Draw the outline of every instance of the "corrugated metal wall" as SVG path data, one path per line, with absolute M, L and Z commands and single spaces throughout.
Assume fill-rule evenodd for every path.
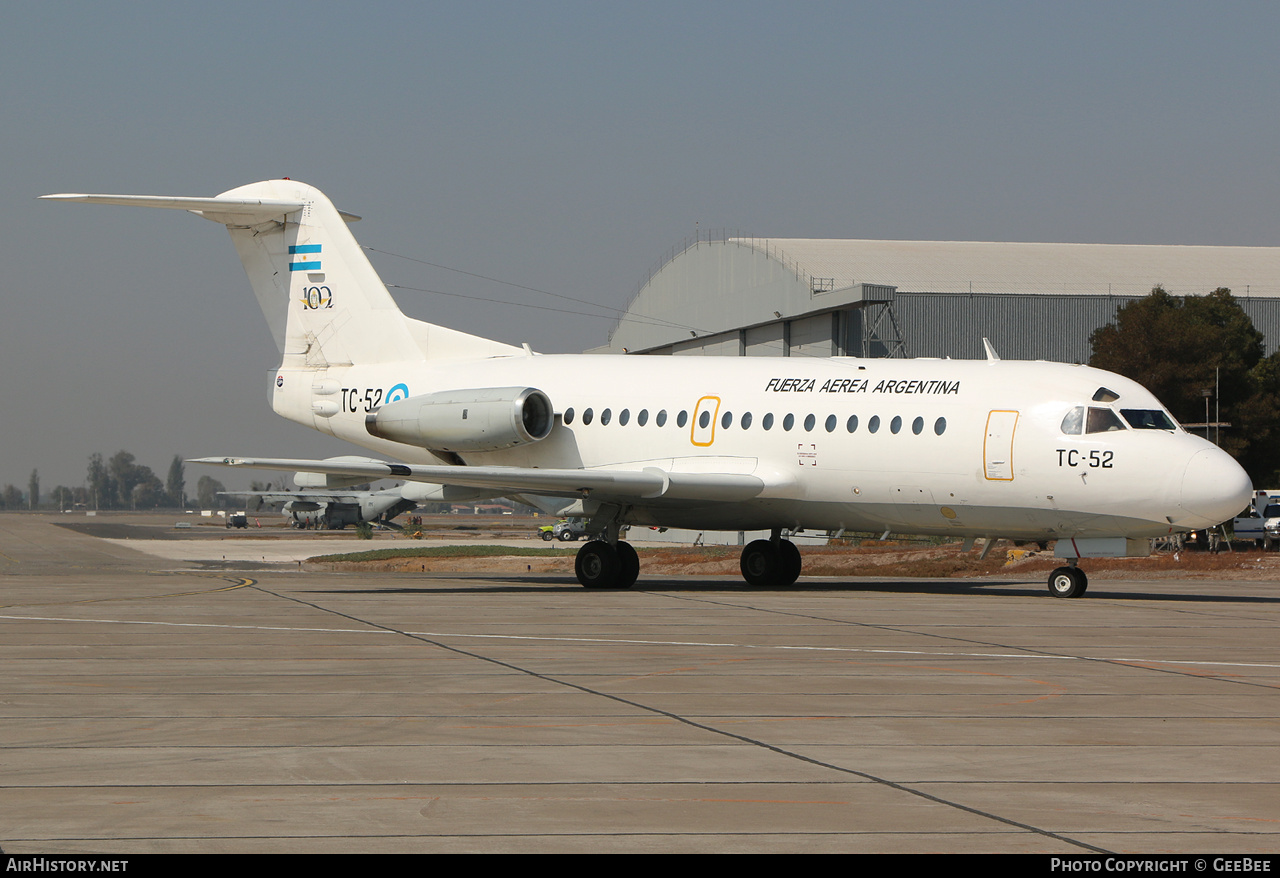
M 1090 336 L 1098 328 L 1114 321 L 1117 309 L 1139 297 L 1053 295 L 910 293 L 898 292 L 894 307 L 907 348 L 907 356 L 985 359 L 981 338 L 989 338 L 1002 358 L 1086 363 L 1091 355 Z M 846 351 L 856 356 L 860 348 L 861 321 L 868 316 L 853 308 L 842 321 L 827 313 L 684 341 L 652 352 L 688 355 L 736 356 L 744 349 L 747 356 L 801 356 L 826 357 Z M 1280 347 L 1280 299 L 1240 298 L 1239 302 L 1264 336 L 1268 355 Z

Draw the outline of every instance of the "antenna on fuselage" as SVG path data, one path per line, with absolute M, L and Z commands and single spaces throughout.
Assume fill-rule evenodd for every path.
M 994 347 L 987 337 L 983 337 L 982 340 L 987 357 L 987 362 L 996 362 L 1000 360 L 1000 358 Z

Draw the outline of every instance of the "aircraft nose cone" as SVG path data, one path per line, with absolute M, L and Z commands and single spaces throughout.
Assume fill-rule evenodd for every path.
M 1206 448 L 1197 452 L 1189 461 L 1183 476 L 1181 503 L 1182 508 L 1203 521 L 1194 525 L 1200 527 L 1216 525 L 1233 517 L 1249 504 L 1253 490 L 1250 478 L 1240 465 L 1226 453 L 1216 448 Z

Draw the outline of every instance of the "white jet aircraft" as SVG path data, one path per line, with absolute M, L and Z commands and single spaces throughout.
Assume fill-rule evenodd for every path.
M 1048 577 L 1051 594 L 1078 598 L 1088 585 L 1077 559 L 1148 553 L 1148 538 L 1217 525 L 1247 505 L 1252 493 L 1249 477 L 1227 453 L 1181 429 L 1154 395 L 1130 379 L 1084 366 L 1020 361 L 944 359 L 767 358 L 547 355 L 404 317 L 346 226 L 352 220 L 312 186 L 286 179 L 249 184 L 211 198 L 60 194 L 47 199 L 182 209 L 226 225 L 283 357 L 272 378 L 272 408 L 287 418 L 393 458 L 397 461 L 216 458 L 196 462 L 376 479 L 391 478 L 484 489 L 494 494 L 564 498 L 558 512 L 585 515 L 607 538 L 586 543 L 576 557 L 576 577 L 588 588 L 628 588 L 639 574 L 637 553 L 617 536 L 623 525 L 771 531 L 771 538 L 747 544 L 741 555 L 741 572 L 750 585 L 790 585 L 802 571 L 800 554 L 783 530 L 869 531 L 1057 542 L 1057 555 L 1069 561 Z
M 297 526 L 307 525 L 327 529 L 340 529 L 365 522 L 381 521 L 391 527 L 390 520 L 427 502 L 459 502 L 487 498 L 493 492 L 418 482 L 372 491 L 351 489 L 369 479 L 311 472 L 295 472 L 293 479 L 299 490 L 291 492 L 282 490 L 272 491 L 218 492 L 223 496 L 256 498 L 257 505 L 283 503 L 281 512 Z M 345 456 L 327 459 L 324 463 L 383 463 L 370 458 Z

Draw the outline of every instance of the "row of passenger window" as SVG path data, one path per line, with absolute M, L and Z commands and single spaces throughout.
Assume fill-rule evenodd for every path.
M 749 431 L 755 421 L 751 412 L 742 414 L 737 422 L 740 429 Z M 835 432 L 840 422 L 835 414 L 826 417 L 823 423 L 826 433 Z M 925 430 L 925 418 L 916 416 L 909 425 L 912 433 L 918 435 Z M 883 422 L 877 414 L 866 421 L 866 430 L 871 433 L 878 432 Z M 590 426 L 596 419 L 595 411 L 589 407 L 581 411 L 581 424 Z M 889 422 L 890 433 L 897 434 L 905 427 L 902 416 L 894 416 Z M 760 420 L 760 429 L 770 431 L 775 423 L 774 413 L 766 413 Z M 729 430 L 734 424 L 734 413 L 726 412 L 720 416 L 720 428 Z M 811 433 L 817 426 L 817 416 L 809 414 L 803 419 L 803 430 Z M 850 415 L 844 425 L 848 433 L 857 432 L 860 422 L 857 415 Z M 796 415 L 788 413 L 781 420 L 782 429 L 789 432 L 795 427 Z M 613 420 L 612 409 L 606 408 L 599 413 L 599 424 L 608 426 Z M 643 409 L 636 414 L 635 423 L 643 428 L 649 422 L 649 410 Z M 626 426 L 631 420 L 630 409 L 622 409 L 617 415 L 618 426 Z M 688 411 L 682 410 L 675 417 L 675 425 L 681 429 L 689 423 Z M 932 425 L 935 435 L 942 435 L 946 428 L 946 418 L 938 417 Z M 709 428 L 712 414 L 705 410 L 700 413 L 698 426 L 702 429 Z M 570 426 L 578 416 L 571 406 L 563 412 L 563 423 Z M 664 427 L 668 420 L 667 410 L 660 410 L 653 419 L 656 426 Z

